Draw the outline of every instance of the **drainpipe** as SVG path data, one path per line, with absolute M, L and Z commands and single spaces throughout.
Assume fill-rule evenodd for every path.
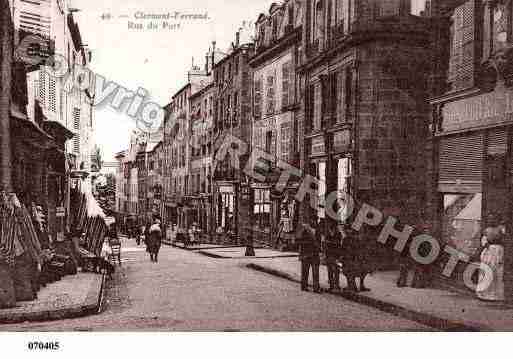
M 0 77 L 3 85 L 0 94 L 0 181 L 0 189 L 8 193 L 12 193 L 12 149 L 10 133 L 10 115 L 12 78 L 11 71 L 13 56 L 13 49 L 8 45 L 13 45 L 9 38 L 9 22 L 1 20 L 0 25 L 4 29 L 0 28 L 0 46 L 2 46 L 3 59 L 0 57 Z M 11 15 L 6 13 L 10 9 L 4 9 L 0 15 L 6 18 Z

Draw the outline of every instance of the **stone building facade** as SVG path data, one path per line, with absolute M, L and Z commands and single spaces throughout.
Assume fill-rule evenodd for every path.
M 244 34 L 239 31 L 236 35 L 236 39 L 232 44 L 229 53 L 221 60 L 215 63 L 213 70 L 214 83 L 216 98 L 214 109 L 214 151 L 215 157 L 219 148 L 218 144 L 222 144 L 231 135 L 246 144 L 250 143 L 252 122 L 251 117 L 251 69 L 248 63 L 254 51 L 254 44 L 246 40 Z M 249 218 L 249 202 L 247 197 L 243 199 L 240 195 L 241 186 L 248 184 L 242 173 L 242 168 L 236 168 L 235 163 L 229 156 L 223 157 L 221 162 L 216 163 L 213 174 L 214 190 L 214 196 L 213 200 L 215 224 L 216 231 L 222 238 L 240 242 L 247 235 L 250 227 Z
M 214 228 L 213 224 L 212 189 L 213 162 L 212 153 L 213 148 L 212 144 L 213 134 L 214 102 L 216 97 L 214 84 L 211 81 L 208 85 L 191 96 L 190 100 L 191 112 L 191 170 L 190 176 L 191 180 L 191 201 L 195 211 L 194 220 L 203 234 L 209 234 Z
M 479 261 L 482 234 L 485 228 L 498 220 L 508 227 L 507 232 L 511 234 L 513 169 L 511 165 L 513 138 L 511 115 L 513 111 L 512 91 L 513 57 L 511 52 L 513 21 L 513 5 L 511 1 L 433 1 L 433 10 L 440 19 L 435 36 L 438 54 L 433 79 L 432 111 L 428 159 L 430 164 L 429 180 L 426 193 L 432 203 L 430 211 L 438 236 L 444 244 L 451 246 L 474 261 Z M 506 298 L 513 293 L 513 263 L 511 255 L 513 249 L 508 241 L 505 245 L 505 261 L 504 278 Z M 464 260 L 458 264 L 449 284 L 459 288 L 464 288 L 462 273 L 465 265 Z
M 324 201 L 328 193 L 337 192 L 340 196 L 339 221 L 344 221 L 349 214 L 344 209 L 343 192 L 349 193 L 357 203 L 368 203 L 409 223 L 417 224 L 423 216 L 425 167 L 424 150 L 430 109 L 427 100 L 431 59 L 431 22 L 424 11 L 415 15 L 410 1 L 344 0 L 338 1 L 304 0 L 304 13 L 301 63 L 298 69 L 301 79 L 301 108 L 298 114 L 300 141 L 301 167 L 305 174 L 310 174 L 320 180 L 317 190 L 318 196 L 313 201 L 306 198 L 301 204 L 301 218 L 327 219 Z M 386 254 L 376 252 L 377 262 Z
M 294 219 L 294 212 L 288 209 L 296 205 L 291 199 L 297 187 L 290 183 L 287 190 L 278 194 L 274 189 L 277 179 L 276 170 L 279 160 L 295 167 L 299 166 L 298 135 L 295 112 L 298 107 L 296 66 L 300 53 L 301 40 L 302 8 L 298 2 L 287 1 L 280 5 L 272 4 L 267 14 L 261 14 L 256 22 L 255 45 L 255 52 L 250 61 L 253 75 L 253 99 L 251 148 L 264 151 L 270 155 L 269 168 L 263 181 L 252 181 L 252 196 L 253 238 L 255 242 L 273 246 L 280 242 L 286 247 L 292 239 L 291 235 Z
M 167 162 L 165 174 L 167 187 L 165 193 L 164 216 L 166 223 L 172 223 L 185 228 L 184 196 L 186 195 L 188 186 L 189 162 L 189 128 L 188 123 L 190 115 L 189 102 L 189 97 L 191 93 L 191 84 L 189 83 L 174 95 L 171 102 L 166 108 L 168 114 L 165 120 L 164 145 L 167 152 Z
M 162 218 L 162 201 L 163 189 L 162 174 L 163 160 L 162 141 L 159 142 L 151 146 L 146 149 L 147 155 L 147 177 L 146 181 L 147 187 L 148 211 L 148 217 L 158 217 Z

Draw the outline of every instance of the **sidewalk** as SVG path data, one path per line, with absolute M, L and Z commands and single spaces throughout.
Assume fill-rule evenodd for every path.
M 485 331 L 513 331 L 513 305 L 480 302 L 470 295 L 460 294 L 441 289 L 430 289 L 398 288 L 395 284 L 397 272 L 380 272 L 366 278 L 366 286 L 371 288 L 371 292 L 355 293 L 344 292 L 339 295 L 347 299 L 377 308 L 384 311 L 419 322 L 438 329 L 452 331 L 480 330 Z M 247 264 L 248 268 L 260 271 L 300 283 L 300 263 L 297 258 L 275 258 L 254 260 Z M 320 280 L 323 288 L 329 288 L 326 266 L 321 266 Z M 345 278 L 341 275 L 341 286 L 346 286 Z
M 18 302 L 16 308 L 0 309 L 0 324 L 17 323 L 28 321 L 38 321 L 57 320 L 84 316 L 97 313 L 100 308 L 104 281 L 102 275 L 90 273 L 79 273 L 76 275 L 65 276 L 59 281 L 52 283 L 41 289 L 36 300 L 29 302 Z

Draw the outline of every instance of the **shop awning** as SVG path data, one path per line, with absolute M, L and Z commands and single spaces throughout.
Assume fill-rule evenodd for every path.
M 20 126 L 29 131 L 30 136 L 48 141 L 52 141 L 55 139 L 42 129 L 37 123 L 33 122 L 20 110 L 16 104 L 12 104 L 10 109 L 11 117 L 15 122 L 15 124 Z
M 54 132 L 59 135 L 68 140 L 73 138 L 74 137 L 74 133 L 65 127 L 64 125 L 57 121 L 44 121 L 43 125 L 46 131 L 47 128 L 48 132 Z
M 471 201 L 467 204 L 465 208 L 454 218 L 457 220 L 476 220 L 481 221 L 482 205 L 482 194 L 475 194 Z

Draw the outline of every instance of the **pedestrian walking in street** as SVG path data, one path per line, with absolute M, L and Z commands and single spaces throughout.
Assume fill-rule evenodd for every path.
M 340 282 L 340 270 L 338 264 L 338 260 L 341 254 L 341 236 L 339 232 L 335 226 L 331 226 L 327 229 L 327 233 L 324 238 L 323 245 L 323 249 L 326 260 L 326 264 L 328 273 L 329 285 L 330 286 L 329 291 L 341 291 Z
M 138 232 L 136 238 L 136 243 L 138 247 L 141 243 L 142 238 L 144 235 L 145 230 L 145 226 L 144 225 L 140 227 L 138 227 Z
M 320 288 L 319 277 L 320 255 L 319 257 L 320 249 L 320 236 L 317 227 L 317 223 L 315 219 L 311 219 L 310 223 L 305 223 L 299 236 L 299 243 L 301 267 L 301 291 L 308 291 L 308 280 L 310 269 L 312 269 L 313 285 L 314 292 L 319 293 L 321 292 Z
M 149 230 L 149 235 L 147 239 L 147 249 L 150 254 L 150 258 L 152 262 L 158 262 L 158 256 L 161 245 L 162 239 L 162 231 L 160 225 L 160 220 L 155 218 L 154 223 Z

